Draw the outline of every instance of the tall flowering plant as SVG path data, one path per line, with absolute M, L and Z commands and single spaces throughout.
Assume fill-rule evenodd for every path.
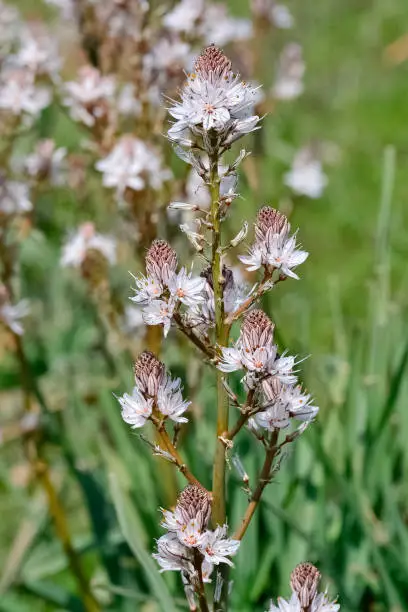
M 179 329 L 195 346 L 215 370 L 217 414 L 214 433 L 216 440 L 211 484 L 199 482 L 181 456 L 171 430 L 171 421 L 179 427 L 188 420 L 189 401 L 183 399 L 181 381 L 171 377 L 158 357 L 148 351 L 141 353 L 134 366 L 135 385 L 131 393 L 118 398 L 124 420 L 133 428 L 142 428 L 149 420 L 157 430 L 154 452 L 175 465 L 188 481 L 173 511 L 163 510 L 162 526 L 166 532 L 158 541 L 154 556 L 162 571 L 179 571 L 191 611 L 228 610 L 229 583 L 228 573 L 264 491 L 278 467 L 282 449 L 304 433 L 319 411 L 311 396 L 297 381 L 299 359 L 279 350 L 274 339 L 274 323 L 257 305 L 263 295 L 287 278 L 299 279 L 296 269 L 309 255 L 297 245 L 297 233 L 291 233 L 290 223 L 284 214 L 268 206 L 260 208 L 255 223 L 253 244 L 238 258 L 249 272 L 262 271 L 262 277 L 244 292 L 231 264 L 230 249 L 239 245 L 248 235 L 248 222 L 235 237 L 226 239 L 224 224 L 237 197 L 237 169 L 248 153 L 243 149 L 232 163 L 225 163 L 224 155 L 236 141 L 259 128 L 260 117 L 253 111 L 258 92 L 232 71 L 231 62 L 220 49 L 211 44 L 199 56 L 181 91 L 180 100 L 173 103 L 168 111 L 174 120 L 167 134 L 177 155 L 194 168 L 209 189 L 211 200 L 209 209 L 190 202 L 172 202 L 170 208 L 194 212 L 194 227 L 184 223 L 181 227 L 195 249 L 199 263 L 206 262 L 199 273 L 178 264 L 177 254 L 170 244 L 160 239 L 155 239 L 145 255 L 146 273 L 135 276 L 133 301 L 141 307 L 144 323 L 161 327 L 166 337 L 172 327 Z M 234 533 L 230 532 L 227 515 L 226 482 L 227 455 L 234 446 L 236 438 L 245 428 L 256 438 L 265 455 L 256 486 L 250 491 L 248 507 Z M 292 595 L 288 601 L 281 599 L 270 610 L 336 612 L 340 605 L 330 601 L 326 593 L 317 593 L 319 572 L 312 564 L 304 563 L 295 569 L 291 578 Z M 242 404 L 228 385 L 228 374 L 240 370 L 243 375 L 241 380 L 247 399 Z M 229 339 L 233 324 L 239 324 L 239 335 L 235 344 Z M 238 461 L 243 481 L 248 482 L 243 466 Z

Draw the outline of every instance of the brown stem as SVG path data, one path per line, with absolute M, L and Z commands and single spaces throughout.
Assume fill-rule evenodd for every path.
M 195 590 L 198 599 L 201 612 L 209 612 L 209 608 L 205 592 L 205 589 L 202 574 L 202 565 L 203 557 L 197 549 L 193 549 L 194 559 L 194 566 L 197 573 L 197 578 L 198 578 Z
M 246 403 L 242 408 L 241 413 L 238 419 L 233 427 L 227 432 L 222 435 L 225 440 L 232 440 L 236 436 L 252 415 L 255 413 L 251 410 L 254 399 L 255 389 L 251 389 L 248 393 Z
M 182 318 L 180 313 L 176 313 L 172 316 L 181 331 L 188 339 L 208 357 L 213 360 L 215 354 L 214 350 L 209 346 L 194 332 L 192 328 L 187 326 L 183 323 Z
M 271 279 L 272 273 L 265 268 L 264 277 L 256 290 L 233 312 L 228 315 L 225 320 L 225 324 L 230 326 L 235 321 L 243 315 L 262 295 L 265 291 L 265 286 L 267 282 Z
M 240 525 L 234 535 L 234 539 L 241 540 L 245 534 L 247 529 L 260 501 L 262 494 L 266 486 L 270 481 L 272 465 L 278 449 L 277 444 L 279 434 L 279 430 L 275 430 L 272 435 L 270 442 L 268 446 L 263 466 L 260 473 L 257 486 L 251 497 L 249 504 Z
M 152 416 L 151 419 L 155 426 L 157 431 L 158 437 L 161 442 L 167 451 L 172 457 L 179 470 L 190 483 L 197 485 L 204 488 L 200 482 L 192 473 L 187 466 L 183 461 L 181 456 L 178 451 L 173 444 L 165 428 L 164 423 L 154 416 Z

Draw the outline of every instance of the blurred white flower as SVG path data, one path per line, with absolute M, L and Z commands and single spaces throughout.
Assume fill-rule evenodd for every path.
M 116 107 L 119 113 L 120 114 L 126 117 L 136 117 L 140 116 L 141 111 L 142 107 L 140 100 L 138 99 L 135 85 L 131 83 L 125 83 L 122 87 L 118 95 L 117 100 Z
M 286 45 L 280 55 L 277 72 L 274 84 L 272 89 L 272 93 L 275 98 L 279 100 L 291 100 L 300 96 L 304 89 L 303 79 L 305 71 L 305 65 L 303 59 L 301 46 L 295 43 L 291 43 Z
M 60 10 L 61 16 L 64 20 L 73 20 L 75 17 L 75 0 L 44 0 L 49 5 L 54 6 Z
M 88 65 L 79 69 L 78 80 L 65 83 L 64 88 L 65 94 L 64 103 L 70 110 L 71 117 L 75 120 L 83 123 L 89 127 L 94 126 L 96 121 L 107 116 L 109 112 L 109 108 L 115 92 L 115 81 L 113 77 L 109 76 L 102 76 L 98 69 Z
M 61 185 L 64 181 L 64 172 L 65 168 L 63 163 L 67 152 L 66 148 L 56 148 L 55 142 L 51 139 L 45 139 L 37 142 L 34 152 L 27 156 L 24 163 L 25 169 L 29 175 L 41 180 L 45 179 L 49 180 L 52 185 Z
M 93 223 L 88 222 L 81 225 L 76 232 L 70 237 L 65 245 L 64 245 L 60 262 L 63 267 L 80 267 L 84 261 L 87 253 L 90 249 L 99 251 L 106 259 L 110 264 L 114 264 L 116 260 L 116 240 L 112 237 L 97 233 Z
M 15 304 L 11 304 L 8 297 L 8 293 L 5 287 L 1 285 L 0 290 L 0 321 L 10 330 L 17 335 L 21 335 L 25 332 L 21 322 L 21 319 L 25 318 L 30 312 L 29 300 L 22 300 Z
M 173 9 L 167 12 L 163 19 L 163 24 L 167 29 L 179 32 L 193 32 L 198 21 L 203 12 L 205 4 L 203 0 L 182 0 L 176 4 Z
M 146 77 L 151 78 L 155 75 L 159 77 L 159 81 L 163 87 L 170 76 L 178 76 L 182 69 L 187 69 L 191 67 L 193 58 L 190 45 L 180 39 L 176 36 L 171 38 L 165 37 L 160 38 L 152 48 L 150 52 L 145 55 L 143 59 L 143 65 Z M 164 78 L 160 78 L 163 72 Z
M 32 210 L 32 204 L 29 198 L 29 189 L 28 185 L 22 182 L 10 180 L 6 180 L 5 178 L 0 176 L 0 215 L 14 215 L 26 213 Z
M 43 109 L 51 103 L 51 96 L 50 92 L 46 87 L 40 86 L 36 86 L 34 76 L 29 70 L 23 69 L 14 69 L 10 67 L 4 69 L 0 74 L 0 109 L 17 116 L 22 114 L 26 114 L 26 121 L 29 122 L 38 116 Z
M 276 2 L 275 0 L 251 0 L 251 8 L 254 14 L 265 19 L 278 28 L 283 29 L 289 29 L 293 27 L 294 23 L 294 19 L 287 6 Z
M 206 5 L 202 16 L 202 20 L 199 29 L 199 33 L 207 44 L 214 44 L 223 46 L 231 42 L 237 42 L 243 40 L 248 40 L 252 35 L 252 22 L 247 19 L 239 18 L 228 15 L 226 5 L 219 3 Z
M 324 174 L 321 161 L 315 157 L 312 146 L 306 146 L 298 151 L 295 156 L 291 169 L 284 177 L 284 183 L 292 189 L 296 194 L 303 195 L 313 199 L 320 198 L 328 182 L 327 176 Z
M 127 135 L 122 137 L 108 156 L 97 162 L 95 166 L 97 170 L 103 173 L 103 185 L 106 187 L 115 187 L 119 198 L 121 198 L 127 188 L 138 191 L 150 186 L 154 189 L 160 189 L 164 181 L 168 180 L 171 176 L 171 172 L 167 169 L 163 168 L 160 156 L 155 149 L 139 139 Z
M 22 25 L 18 11 L 12 6 L 1 1 L 0 4 L 0 57 L 4 58 L 9 54 L 12 49 L 13 45 L 18 38 Z
M 55 80 L 61 67 L 61 60 L 59 56 L 56 41 L 45 35 L 35 36 L 30 32 L 21 38 L 22 45 L 16 54 L 10 56 L 8 60 L 11 64 L 21 68 L 29 70 L 33 74 L 39 76 L 47 75 Z

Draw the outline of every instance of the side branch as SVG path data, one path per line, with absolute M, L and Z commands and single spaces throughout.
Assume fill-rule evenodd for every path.
M 208 345 L 194 332 L 192 328 L 185 325 L 180 314 L 181 313 L 175 313 L 173 317 L 178 327 L 187 338 L 198 348 L 210 359 L 212 359 L 215 357 L 215 353 L 212 347 Z
M 192 473 L 184 462 L 180 454 L 173 444 L 164 426 L 164 422 L 155 417 L 152 417 L 152 421 L 154 424 L 158 433 L 158 437 L 165 449 L 171 456 L 174 462 L 177 466 L 179 470 L 190 483 L 205 488 L 196 477 Z
M 264 277 L 261 282 L 253 293 L 233 312 L 228 315 L 225 320 L 225 324 L 229 326 L 243 315 L 270 287 L 269 283 L 271 279 L 272 275 L 272 271 L 268 271 L 265 268 Z
M 245 534 L 249 526 L 251 520 L 256 510 L 266 485 L 270 482 L 272 466 L 276 455 L 279 450 L 277 444 L 279 433 L 276 429 L 273 433 L 269 444 L 267 450 L 264 463 L 259 477 L 257 487 L 252 495 L 247 509 L 240 525 L 234 535 L 234 539 L 241 540 Z

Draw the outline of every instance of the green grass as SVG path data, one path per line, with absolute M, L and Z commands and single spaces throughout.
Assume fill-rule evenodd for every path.
M 291 5 L 298 25 L 290 38 L 302 43 L 307 67 L 305 94 L 295 102 L 281 105 L 264 120 L 263 153 L 257 157 L 261 179 L 257 195 L 251 192 L 245 174 L 241 181 L 243 199 L 238 201 L 232 225 L 236 227 L 243 218 L 252 219 L 260 203 L 282 204 L 290 195 L 281 181 L 296 149 L 312 138 L 330 142 L 339 148 L 338 162 L 326 168 L 330 183 L 320 201 L 295 200 L 292 221 L 310 255 L 298 282 L 288 281 L 271 292 L 264 304 L 275 320 L 280 337 L 291 352 L 313 355 L 304 363 L 304 378 L 322 408 L 318 420 L 290 450 L 265 497 L 236 559 L 232 605 L 233 612 L 265 611 L 270 597 L 289 594 L 288 577 L 296 563 L 308 559 L 317 564 L 332 594 L 337 594 L 346 612 L 394 612 L 408 610 L 408 450 L 408 415 L 406 408 L 408 347 L 406 245 L 408 239 L 406 114 L 407 63 L 391 67 L 384 59 L 384 48 L 406 32 L 406 1 L 373 2 L 318 0 L 312 4 L 296 0 Z M 97 181 L 91 178 L 80 206 L 70 193 L 43 196 L 36 207 L 39 231 L 28 238 L 21 252 L 22 292 L 33 298 L 34 314 L 25 340 L 30 362 L 53 413 L 43 417 L 49 441 L 47 451 L 74 536 L 74 543 L 106 609 L 122 612 L 171 610 L 168 591 L 178 598 L 173 609 L 185 609 L 177 576 L 159 574 L 149 555 L 159 534 L 157 507 L 167 501 L 160 484 L 161 462 L 151 458 L 149 448 L 122 423 L 111 391 L 122 392 L 131 387 L 130 361 L 106 335 L 82 284 L 73 274 L 61 274 L 58 264 L 59 245 L 67 228 L 92 215 L 106 228 L 112 223 L 103 213 Z M 4 444 L 0 474 L 2 595 L 0 609 L 6 612 L 82 610 L 74 582 L 38 491 L 14 483 L 11 469 L 25 461 L 18 443 Z M 213 443 L 214 385 L 211 374 L 206 368 L 195 399 L 204 416 L 193 423 L 183 448 L 195 472 L 209 484 Z M 2 425 L 12 421 L 20 410 L 18 365 L 4 350 L 0 364 Z M 189 363 L 192 354 L 174 333 L 165 349 L 165 362 L 192 387 Z M 74 148 L 76 136 L 67 120 L 50 115 L 41 124 L 42 135 L 56 134 L 60 142 Z M 244 433 L 236 447 L 253 482 L 261 461 L 259 450 Z M 263 81 L 271 85 L 273 62 L 288 33 L 275 32 L 264 49 Z M 247 500 L 233 471 L 229 489 L 230 523 L 236 526 Z M 128 296 L 127 268 L 139 265 L 133 261 L 112 273 L 112 285 L 121 301 Z M 245 12 L 246 2 L 230 3 L 234 10 Z

